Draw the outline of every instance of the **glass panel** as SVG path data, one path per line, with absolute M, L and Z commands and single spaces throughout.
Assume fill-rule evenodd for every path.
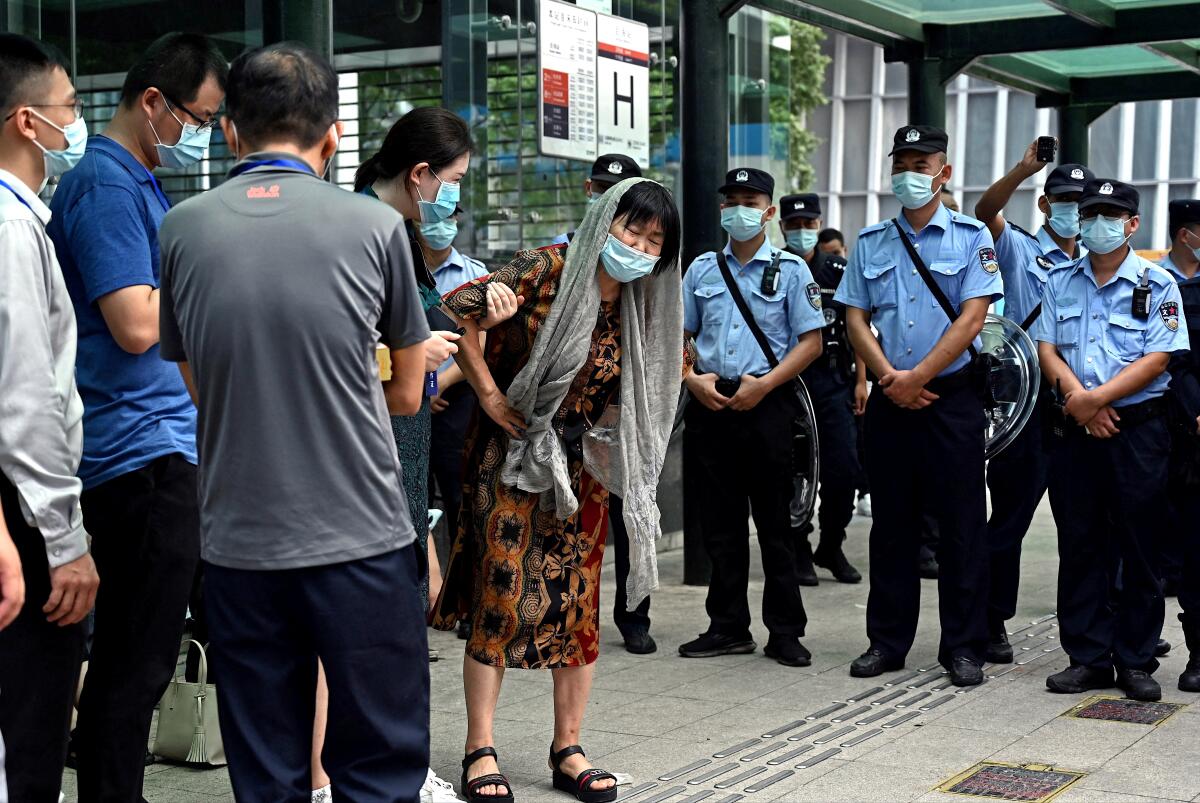
M 867 159 L 863 157 L 869 150 L 872 145 L 869 134 L 870 130 L 870 100 L 857 100 L 844 102 L 844 119 L 842 132 L 843 142 L 843 189 L 848 192 L 867 190 Z
M 1169 178 L 1195 177 L 1197 173 L 1196 156 L 1196 133 L 1200 123 L 1200 104 L 1195 98 L 1172 101 L 1172 125 L 1170 147 Z
M 1140 194 L 1141 200 L 1139 207 L 1141 222 L 1138 230 L 1130 240 L 1130 245 L 1135 249 L 1152 249 L 1157 238 L 1155 228 L 1157 224 L 1154 201 L 1155 191 L 1155 185 L 1137 184 L 1136 188 Z M 1165 241 L 1165 231 L 1161 239 Z
M 1014 19 L 1055 15 L 1055 11 L 1043 3 L 1036 0 L 871 0 L 871 4 L 919 22 L 945 24 Z
M 1133 151 L 1133 176 L 1135 180 L 1156 179 L 1156 166 L 1158 149 L 1160 103 L 1156 101 L 1133 103 L 1135 117 Z
M 1047 132 L 1036 132 L 1037 120 L 1037 113 L 1034 96 L 1022 92 L 1011 91 L 1008 96 L 1008 107 L 1006 129 L 1005 157 L 1004 164 L 1007 169 L 1021 160 L 1028 146 L 1035 137 Z
M 866 41 L 848 36 L 846 50 L 846 76 L 845 93 L 849 96 L 857 95 L 861 96 L 870 95 L 872 91 L 872 77 L 876 46 Z
M 885 93 L 891 95 L 898 94 L 903 95 L 907 93 L 908 68 L 903 62 L 893 62 L 891 63 L 885 63 L 885 74 L 884 78 L 885 88 Z
M 1090 77 L 1151 72 L 1178 68 L 1172 61 L 1136 45 L 1120 45 L 1072 50 L 1048 51 L 1020 55 L 1015 57 L 1061 75 L 1073 77 Z
M 815 191 L 822 193 L 829 192 L 829 177 L 831 126 L 831 107 L 828 103 L 810 112 L 808 118 L 808 128 L 819 139 L 819 143 L 812 155 L 812 162 L 815 173 Z
M 1115 177 L 1119 169 L 1120 139 L 1120 107 L 1113 107 L 1090 126 L 1089 166 L 1098 177 Z
M 858 232 L 865 227 L 866 196 L 845 197 L 841 198 L 841 213 L 837 226 L 848 239 L 847 246 L 851 247 L 856 240 Z
M 960 169 L 964 168 L 964 185 L 987 187 L 994 180 L 992 162 L 996 132 L 996 118 L 997 96 L 994 92 L 974 93 L 964 96 L 968 101 L 967 114 L 966 153 L 965 159 L 959 156 L 958 161 Z
M 1031 232 L 1036 232 L 1042 221 L 1042 217 L 1036 208 L 1036 200 L 1041 194 L 1040 186 L 1035 190 L 1020 190 L 1013 195 L 1004 211 L 1006 219 Z M 968 213 L 974 215 L 973 205 Z

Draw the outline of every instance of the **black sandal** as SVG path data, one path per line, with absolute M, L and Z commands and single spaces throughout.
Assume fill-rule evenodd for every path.
M 610 803 L 616 799 L 618 792 L 616 778 L 612 773 L 595 768 L 586 770 L 573 778 L 560 769 L 563 760 L 572 755 L 585 755 L 583 748 L 578 745 L 570 745 L 555 753 L 551 744 L 550 753 L 550 765 L 553 772 L 552 780 L 554 788 L 571 794 L 582 803 Z M 595 789 L 594 784 L 599 781 L 609 779 L 615 783 L 609 789 Z
M 488 746 L 476 750 L 466 755 L 462 761 L 461 789 L 468 803 L 514 803 L 514 797 L 511 784 L 505 776 L 499 772 L 484 775 L 469 781 L 467 779 L 467 769 L 483 757 L 499 758 L 494 747 Z M 478 789 L 489 785 L 506 787 L 507 793 L 500 795 L 495 794 L 491 795 L 479 794 Z

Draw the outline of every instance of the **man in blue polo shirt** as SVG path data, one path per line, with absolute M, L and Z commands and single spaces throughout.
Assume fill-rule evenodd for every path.
M 174 671 L 189 596 L 199 558 L 195 431 L 196 413 L 177 369 L 159 357 L 159 225 L 171 204 L 151 171 L 158 167 L 186 167 L 202 158 L 223 97 L 227 66 L 222 54 L 202 35 L 169 34 L 154 42 L 127 74 L 117 112 L 103 135 L 91 137 L 79 166 L 65 177 L 54 194 L 50 228 L 78 321 L 77 381 L 84 404 L 84 451 L 79 470 L 84 489 L 81 502 L 99 573 L 108 578 L 97 599 L 93 649 L 81 699 L 77 736 L 80 801 L 140 801 L 145 751 L 154 706 Z

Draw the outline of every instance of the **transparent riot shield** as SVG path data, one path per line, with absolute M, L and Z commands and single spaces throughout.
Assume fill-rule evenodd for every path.
M 1016 323 L 998 315 L 988 314 L 981 335 L 982 345 L 981 354 L 990 356 L 990 369 L 987 376 L 987 387 L 990 392 L 985 411 L 987 418 L 985 449 L 986 458 L 990 458 L 999 453 L 1015 439 L 1030 418 L 1036 403 L 1040 382 L 1040 369 L 1035 341 Z

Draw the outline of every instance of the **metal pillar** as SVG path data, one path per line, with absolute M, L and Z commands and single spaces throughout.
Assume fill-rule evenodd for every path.
M 908 70 L 908 124 L 937 126 L 944 129 L 946 125 L 946 102 L 945 83 L 942 78 L 942 62 L 923 58 L 907 62 Z
M 305 44 L 327 58 L 333 59 L 333 27 L 332 0 L 263 0 L 262 7 L 263 33 L 263 44 L 267 45 L 283 41 L 296 41 Z
M 1059 121 L 1059 161 L 1063 163 L 1072 163 L 1087 164 L 1089 157 L 1089 125 L 1110 108 L 1112 104 L 1089 105 L 1069 104 L 1058 107 Z
M 716 211 L 716 189 L 722 184 L 728 165 L 729 139 L 729 44 L 728 23 L 721 13 L 726 4 L 718 0 L 689 0 L 680 4 L 681 97 L 681 191 L 678 200 L 682 209 L 683 240 L 681 257 L 685 267 L 701 253 L 722 247 L 724 240 Z M 684 584 L 707 585 L 711 572 L 694 503 L 688 506 L 687 471 L 684 477 Z

